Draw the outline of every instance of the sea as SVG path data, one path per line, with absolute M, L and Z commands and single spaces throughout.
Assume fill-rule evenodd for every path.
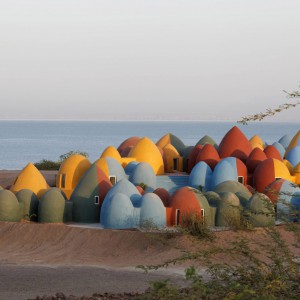
M 260 122 L 243 125 L 231 122 L 183 121 L 26 121 L 2 120 L 0 123 L 0 170 L 19 170 L 26 166 L 28 162 L 37 162 L 45 159 L 57 161 L 59 156 L 72 150 L 88 152 L 90 161 L 92 162 L 98 159 L 105 148 L 110 145 L 117 147 L 126 139 L 133 136 L 148 137 L 156 143 L 161 137 L 167 133 L 172 133 L 182 140 L 188 146 L 194 145 L 205 135 L 209 135 L 219 144 L 223 137 L 233 126 L 238 126 L 249 139 L 257 133 L 267 144 L 271 144 L 279 139 L 286 134 L 293 136 L 297 133 L 300 128 L 300 123 L 292 123 Z

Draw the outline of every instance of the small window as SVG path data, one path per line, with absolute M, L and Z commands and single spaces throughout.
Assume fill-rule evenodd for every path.
M 173 161 L 173 169 L 174 171 L 178 171 L 178 163 L 179 159 L 178 158 L 174 158 Z
M 244 184 L 244 176 L 238 176 L 238 182 L 242 184 Z
M 66 180 L 66 174 L 62 174 L 61 177 L 61 188 L 65 188 Z
M 205 210 L 203 209 L 201 209 L 201 218 L 203 225 L 205 222 Z
M 180 223 L 180 210 L 178 209 L 176 209 L 176 214 L 175 218 L 176 216 L 175 225 L 179 225 Z
M 94 203 L 95 205 L 99 205 L 100 200 L 99 202 L 99 196 L 94 196 Z
M 112 185 L 115 185 L 117 181 L 117 177 L 113 175 L 114 176 L 109 176 L 109 179 Z

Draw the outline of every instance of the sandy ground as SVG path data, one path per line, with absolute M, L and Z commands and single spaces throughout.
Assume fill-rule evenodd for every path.
M 149 286 L 149 282 L 155 280 L 169 278 L 178 283 L 183 284 L 184 269 L 192 263 L 188 262 L 182 265 L 172 265 L 168 268 L 146 274 L 136 269 L 136 265 L 154 265 L 182 255 L 184 251 L 197 249 L 202 251 L 212 246 L 225 247 L 238 237 L 246 237 L 255 244 L 259 243 L 268 244 L 268 238 L 263 230 L 257 230 L 250 232 L 221 231 L 216 233 L 216 238 L 212 243 L 205 240 L 197 243 L 185 236 L 156 233 L 146 233 L 138 231 L 118 230 L 104 230 L 93 228 L 73 227 L 61 224 L 12 223 L 0 222 L 0 299 L 25 299 L 45 295 L 53 295 L 57 292 L 62 292 L 68 295 L 72 294 L 78 296 L 109 292 L 142 292 Z M 281 226 L 276 229 L 283 235 L 286 242 L 290 244 L 295 243 L 295 238 Z M 221 261 L 230 263 L 231 259 L 221 255 Z M 293 252 L 300 257 L 300 249 L 294 248 Z M 203 265 L 199 264 L 199 269 L 204 272 Z

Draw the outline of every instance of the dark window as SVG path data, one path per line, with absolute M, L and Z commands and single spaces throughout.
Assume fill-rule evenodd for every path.
M 66 182 L 66 174 L 62 174 L 61 177 L 61 188 L 65 188 Z
M 174 225 L 179 225 L 180 223 L 180 210 L 178 209 L 176 209 L 176 224 Z
M 117 181 L 117 177 L 115 176 L 109 176 L 109 179 L 112 185 L 115 185 Z
M 99 196 L 94 196 L 94 203 L 95 205 L 99 205 L 100 200 L 99 202 Z
M 244 177 L 242 176 L 238 176 L 238 182 L 242 184 L 244 184 Z
M 178 160 L 179 162 L 178 158 L 174 158 L 173 161 L 173 170 L 177 171 L 178 169 Z

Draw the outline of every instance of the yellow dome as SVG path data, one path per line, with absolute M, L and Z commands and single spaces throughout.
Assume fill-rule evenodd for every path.
M 292 182 L 294 182 L 294 177 L 292 176 L 291 175 L 288 168 L 283 162 L 276 159 L 273 159 L 274 165 L 275 178 L 280 178 L 288 180 Z
M 49 187 L 45 179 L 38 169 L 31 163 L 29 163 L 19 174 L 14 183 L 11 187 L 10 190 L 15 193 L 23 189 L 28 189 L 32 191 L 40 198 L 43 194 Z
M 251 148 L 253 149 L 258 148 L 262 150 L 263 152 L 264 148 L 261 144 L 257 143 L 250 143 Z
M 288 169 L 291 175 L 293 175 L 294 171 L 294 167 L 293 166 L 289 161 L 285 159 L 284 161 L 283 159 L 283 162 Z
M 294 136 L 286 150 L 285 155 L 286 158 L 287 156 L 287 155 L 291 149 L 298 145 L 300 145 L 299 141 L 300 137 L 300 129 L 295 136 Z
M 138 141 L 138 143 L 131 150 L 128 156 L 131 157 L 135 158 L 138 162 L 145 162 L 149 163 L 152 167 L 156 175 L 160 175 L 164 174 L 164 166 L 163 159 L 160 152 L 157 147 L 149 138 L 145 137 Z
M 108 178 L 109 176 L 109 167 L 105 158 L 103 157 L 95 161 L 95 164 L 105 173 Z
M 121 165 L 122 163 L 122 159 L 120 154 L 116 148 L 112 146 L 110 146 L 106 148 L 103 152 L 100 158 L 110 157 L 116 159 Z
M 170 134 L 167 134 L 162 137 L 160 139 L 156 144 L 156 146 L 157 146 L 163 149 L 163 148 L 169 144 L 171 144 L 171 141 Z
M 163 149 L 163 154 L 165 165 L 165 171 L 168 172 L 173 172 L 174 170 L 174 159 L 178 158 L 178 159 L 180 158 L 180 154 L 178 152 L 175 147 L 170 144 L 167 144 Z M 181 169 L 180 171 L 182 171 Z
M 82 155 L 74 154 L 68 158 L 61 164 L 56 180 L 56 187 L 60 188 L 66 195 L 68 199 L 69 199 L 73 191 L 81 178 L 91 165 L 90 161 Z
M 257 148 L 261 148 L 263 150 L 265 146 L 263 141 L 258 135 L 254 135 L 249 141 L 252 148 L 252 149 L 256 148 L 258 144 L 259 145 L 262 146 Z M 254 146 L 255 144 L 255 147 Z
M 298 163 L 294 169 L 295 180 L 295 184 L 299 185 L 300 183 L 300 163 Z

